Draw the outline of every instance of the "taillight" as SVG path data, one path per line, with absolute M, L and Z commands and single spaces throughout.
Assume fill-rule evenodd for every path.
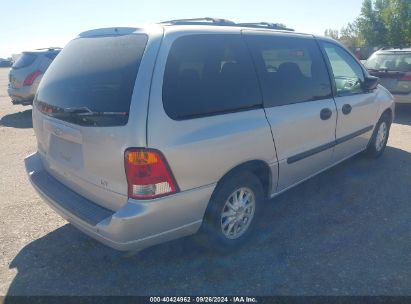
M 406 74 L 400 78 L 400 81 L 411 81 L 411 74 Z
M 126 150 L 125 155 L 125 168 L 128 185 L 128 194 L 129 198 L 140 199 L 151 199 L 175 193 L 179 191 L 177 184 L 167 163 L 163 155 L 158 150 L 143 148 L 131 148 Z
M 33 72 L 26 77 L 23 83 L 23 86 L 27 86 L 32 85 L 34 81 L 41 73 L 41 71 L 37 70 Z

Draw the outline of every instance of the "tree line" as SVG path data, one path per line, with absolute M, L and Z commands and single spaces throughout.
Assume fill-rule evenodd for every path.
M 330 37 L 340 41 L 348 47 L 359 47 L 363 46 L 380 47 L 407 47 L 411 46 L 411 0 L 363 0 L 360 15 L 354 21 L 349 23 L 340 30 L 332 29 L 327 29 L 324 34 Z

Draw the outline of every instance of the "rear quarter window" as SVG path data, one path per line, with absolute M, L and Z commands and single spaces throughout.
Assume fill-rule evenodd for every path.
M 47 53 L 45 56 L 50 59 L 53 60 L 54 60 L 59 53 L 60 52 L 56 52 L 52 53 Z
M 36 60 L 37 56 L 38 55 L 27 53 L 23 53 L 12 66 L 13 69 L 20 69 L 26 67 L 30 65 Z
M 262 106 L 262 99 L 252 61 L 244 42 L 240 35 L 224 34 L 203 34 L 201 35 L 189 35 L 176 39 L 171 47 L 167 60 L 163 82 L 163 103 L 165 111 L 172 119 L 179 120 L 245 110 Z

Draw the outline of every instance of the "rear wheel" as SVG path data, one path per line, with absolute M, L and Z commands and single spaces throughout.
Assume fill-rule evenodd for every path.
M 391 120 L 388 114 L 384 114 L 380 119 L 374 131 L 374 132 L 367 149 L 367 153 L 370 157 L 377 158 L 382 155 L 385 149 L 388 140 L 390 127 L 391 123 Z
M 202 231 L 206 239 L 206 246 L 221 252 L 228 252 L 244 244 L 253 232 L 261 214 L 264 197 L 262 185 L 257 177 L 253 174 L 246 172 L 229 178 L 223 181 L 218 187 L 213 195 L 206 212 L 203 224 Z

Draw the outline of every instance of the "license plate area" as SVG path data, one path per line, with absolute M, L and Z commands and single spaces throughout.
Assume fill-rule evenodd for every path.
M 43 122 L 44 135 L 47 140 L 45 148 L 49 157 L 56 163 L 71 170 L 78 170 L 84 167 L 83 140 L 80 130 L 74 128 L 45 118 Z
M 389 90 L 394 88 L 396 86 L 397 80 L 395 79 L 380 78 L 379 83 L 387 89 Z
M 53 134 L 50 134 L 49 145 L 49 156 L 55 161 L 62 165 L 66 166 L 72 170 L 78 170 L 84 166 L 84 160 L 82 150 L 82 145 L 74 142 L 68 141 Z

